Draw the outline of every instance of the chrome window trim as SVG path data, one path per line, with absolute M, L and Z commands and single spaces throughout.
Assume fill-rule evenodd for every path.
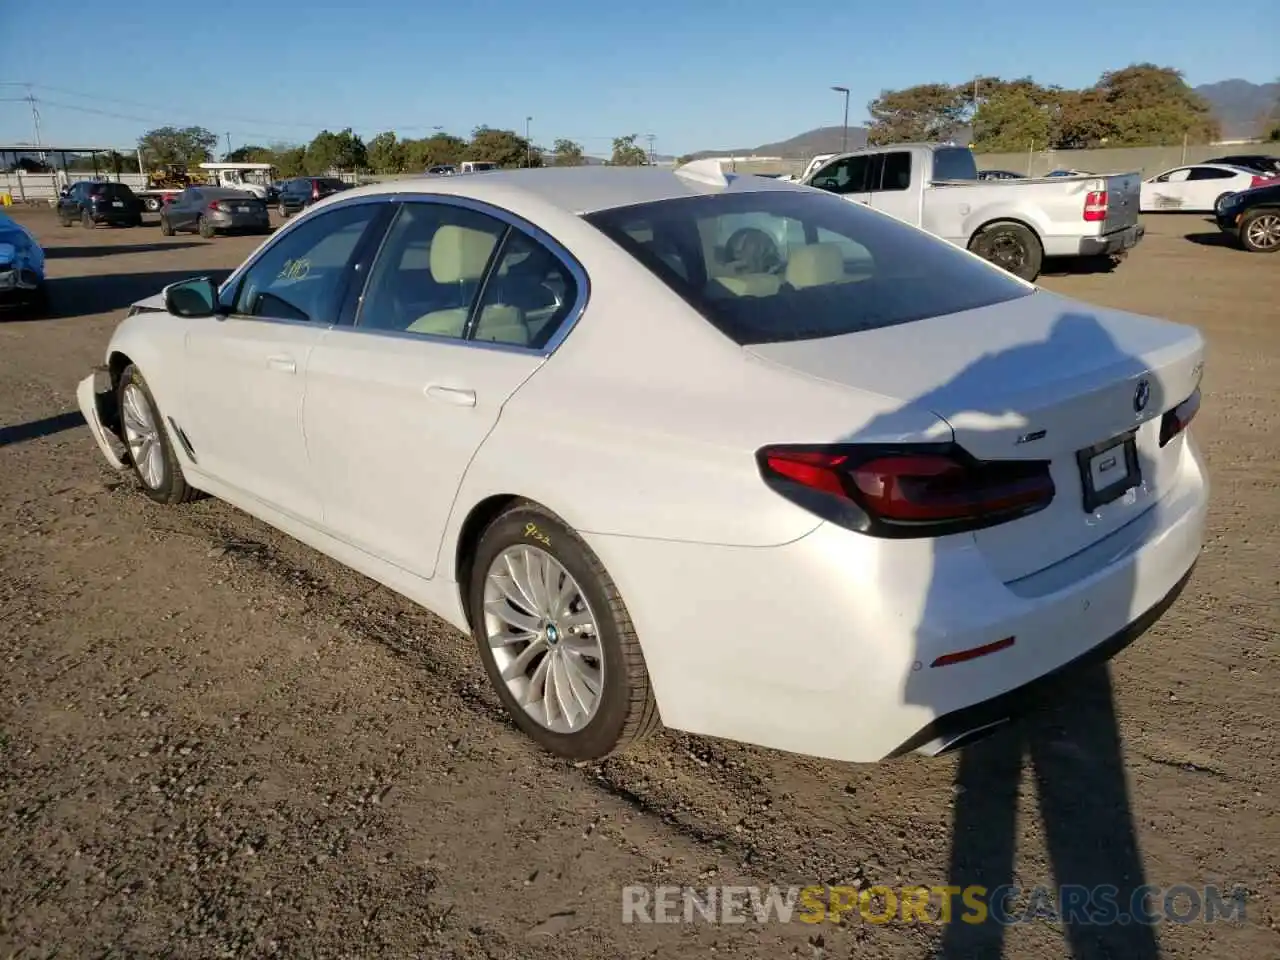
M 413 332 L 363 329 L 357 324 L 318 324 L 289 320 L 277 321 L 320 327 L 330 331 L 342 331 L 423 343 L 448 344 L 547 358 L 554 354 L 576 326 L 590 300 L 591 282 L 586 270 L 572 253 L 549 233 L 531 222 L 499 206 L 469 197 L 447 194 L 390 192 L 340 199 L 318 210 L 313 207 L 276 232 L 252 257 L 235 270 L 219 288 L 219 300 L 224 289 L 228 289 L 282 238 L 313 217 L 344 207 L 365 204 L 391 203 L 400 204 L 419 203 L 452 205 L 488 215 L 509 227 L 519 230 L 546 248 L 570 274 L 575 282 L 576 294 L 572 306 L 547 344 L 539 348 Z M 389 223 L 379 243 L 378 256 L 390 228 Z M 496 259 L 486 271 L 485 281 L 496 265 Z M 362 288 L 360 298 L 361 304 L 366 293 Z

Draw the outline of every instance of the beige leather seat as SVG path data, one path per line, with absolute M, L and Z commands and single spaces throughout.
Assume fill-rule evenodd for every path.
M 779 292 L 783 279 L 775 274 L 755 273 L 743 273 L 735 275 L 723 275 L 714 277 L 712 282 L 718 284 L 733 295 L 741 297 L 761 297 L 774 295 Z
M 497 239 L 492 233 L 455 225 L 443 225 L 434 233 L 430 249 L 430 268 L 433 280 L 440 284 L 456 284 L 474 283 L 482 278 Z M 490 304 L 483 309 L 477 324 L 476 339 L 519 344 L 529 343 L 529 332 L 519 308 L 500 304 Z M 461 338 L 469 310 L 468 305 L 424 314 L 408 326 L 407 331 Z
M 786 282 L 796 289 L 801 289 L 828 284 L 839 283 L 846 279 L 842 251 L 839 245 L 834 243 L 816 243 L 797 248 L 791 251 L 786 270 Z

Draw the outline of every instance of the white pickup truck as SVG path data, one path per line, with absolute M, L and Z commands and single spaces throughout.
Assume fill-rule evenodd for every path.
M 966 248 L 1028 281 L 1038 277 L 1044 257 L 1094 257 L 1123 255 L 1142 239 L 1145 228 L 1139 223 L 1140 173 L 978 181 L 976 162 L 969 148 L 929 144 L 903 144 L 862 150 L 813 160 L 799 182 L 863 203 Z

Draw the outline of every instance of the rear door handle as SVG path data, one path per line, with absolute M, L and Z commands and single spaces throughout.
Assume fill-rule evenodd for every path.
M 296 364 L 292 357 L 285 356 L 275 356 L 267 358 L 267 365 L 269 369 L 292 374 L 296 372 Z
M 459 406 L 472 407 L 476 406 L 476 394 L 472 389 L 456 388 L 433 384 L 425 387 L 425 393 L 428 397 Z

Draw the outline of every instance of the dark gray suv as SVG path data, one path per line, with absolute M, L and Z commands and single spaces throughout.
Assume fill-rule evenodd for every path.
M 277 204 L 277 211 L 281 217 L 287 217 L 326 197 L 350 188 L 351 185 L 335 177 L 303 177 L 286 180 L 281 184 Z

